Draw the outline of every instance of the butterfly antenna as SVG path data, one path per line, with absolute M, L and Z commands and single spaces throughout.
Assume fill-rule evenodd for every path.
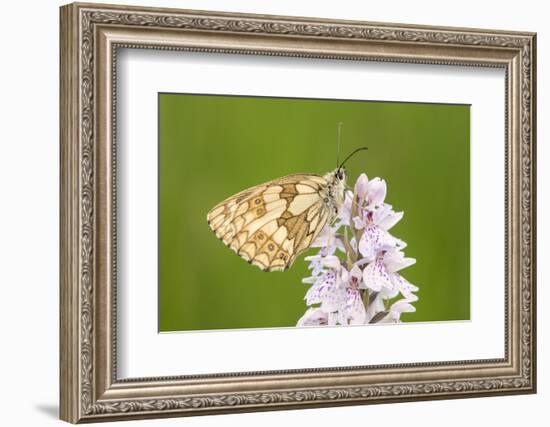
M 353 156 L 360 151 L 367 150 L 368 150 L 368 147 L 359 147 L 347 156 L 344 160 L 344 161 L 337 167 L 342 168 L 347 161 Z
M 337 152 L 336 167 L 338 168 L 339 163 L 339 159 L 341 142 L 341 132 L 343 124 L 343 122 L 339 122 L 338 124 L 337 143 Z

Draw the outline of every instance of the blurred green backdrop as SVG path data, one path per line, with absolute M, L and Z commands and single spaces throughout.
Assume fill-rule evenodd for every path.
M 206 214 L 217 203 L 246 188 L 292 173 L 326 173 L 336 166 L 337 122 L 343 122 L 342 156 L 365 144 L 370 150 L 356 156 L 347 166 L 349 184 L 353 185 L 358 175 L 364 171 L 371 178 L 378 176 L 386 180 L 388 187 L 387 201 L 398 211 L 404 210 L 405 216 L 392 230 L 392 234 L 408 243 L 405 254 L 418 262 L 401 273 L 420 288 L 415 313 L 403 314 L 402 321 L 437 321 L 470 319 L 469 265 L 470 223 L 469 157 L 470 107 L 464 105 L 377 102 L 175 94 L 161 93 L 159 100 L 159 331 L 294 326 L 306 309 L 303 298 L 308 287 L 300 282 L 307 275 L 307 263 L 302 260 L 311 250 L 298 258 L 289 272 L 265 273 L 244 261 L 217 239 L 207 225 Z

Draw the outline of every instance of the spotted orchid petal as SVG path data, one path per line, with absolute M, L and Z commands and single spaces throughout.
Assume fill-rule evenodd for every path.
M 402 313 L 410 312 L 414 312 L 416 311 L 415 307 L 406 300 L 402 299 L 395 302 L 390 308 L 389 313 L 380 323 L 395 323 L 400 322 L 400 317 Z
M 401 313 L 410 312 L 415 312 L 416 310 L 414 306 L 407 301 L 403 299 L 392 304 L 391 308 L 390 309 L 390 313 L 401 314 Z
M 393 273 L 390 277 L 392 282 L 398 291 L 403 296 L 405 300 L 410 302 L 414 302 L 418 300 L 418 298 L 413 292 L 417 292 L 419 288 L 407 281 L 407 280 L 397 273 Z
M 341 263 L 340 258 L 334 255 L 330 255 L 326 257 L 325 257 L 322 262 L 323 266 L 329 268 L 337 270 L 341 268 Z
M 344 287 L 338 286 L 327 286 L 323 288 L 320 294 L 321 304 L 321 309 L 329 313 L 335 312 L 341 310 L 345 306 L 346 300 L 346 291 Z
M 309 256 L 303 258 L 310 263 L 308 267 L 311 271 L 312 277 L 316 277 L 320 275 L 324 270 L 323 263 L 324 258 L 326 254 L 325 248 L 322 248 L 317 255 Z M 303 282 L 306 283 L 308 282 Z
M 312 307 L 307 310 L 304 314 L 298 321 L 296 326 L 300 327 L 309 326 L 313 326 L 328 325 L 328 315 L 319 308 Z
M 367 288 L 379 293 L 382 289 L 392 289 L 392 285 L 389 274 L 386 270 L 386 266 L 381 258 L 379 258 L 367 265 L 363 272 L 363 280 Z
M 349 324 L 356 325 L 360 324 L 364 324 L 366 319 L 366 312 L 365 307 L 362 300 L 361 295 L 359 290 L 348 288 L 346 296 L 346 314 L 349 320 Z
M 347 276 L 348 276 L 346 281 L 349 287 L 355 289 L 364 289 L 367 287 L 364 285 L 363 278 L 363 272 L 359 266 L 355 264 L 356 265 L 353 265 Z
M 338 283 L 338 279 L 336 273 L 330 270 L 324 273 L 314 284 L 307 292 L 304 299 L 306 300 L 307 305 L 319 304 L 323 302 L 323 298 L 324 292 L 327 287 L 335 287 Z
M 322 254 L 323 256 L 330 255 L 334 254 L 338 248 L 340 250 L 345 253 L 345 248 L 341 239 L 337 234 L 338 227 L 334 227 L 327 225 L 325 225 L 318 237 L 313 241 L 310 247 L 320 247 L 323 253 Z
M 391 206 L 387 204 L 383 204 L 380 208 L 374 211 L 373 216 L 373 220 L 374 224 L 387 231 L 389 230 L 398 222 L 403 218 L 404 212 L 394 212 Z
M 304 298 L 306 300 L 306 304 L 309 306 L 316 304 L 320 304 L 322 300 L 321 299 L 321 293 L 324 287 L 321 283 L 316 283 L 308 289 Z
M 410 266 L 416 263 L 416 260 L 413 258 L 406 258 L 403 253 L 399 250 L 390 250 L 385 253 L 383 258 L 389 272 L 396 272 L 402 269 Z
M 302 283 L 307 284 L 315 284 L 319 279 L 319 277 L 317 276 L 308 276 L 310 277 L 302 278 Z
M 399 293 L 399 289 L 398 287 L 392 278 L 393 274 L 389 274 L 390 281 L 389 282 L 386 287 L 383 287 L 380 292 L 382 297 L 385 299 L 391 299 L 396 297 Z
M 364 231 L 359 242 L 359 251 L 363 257 L 370 259 L 374 259 L 381 250 L 388 250 L 400 246 L 400 241 L 381 228 L 374 225 L 369 225 Z

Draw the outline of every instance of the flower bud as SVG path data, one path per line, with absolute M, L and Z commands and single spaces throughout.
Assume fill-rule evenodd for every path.
M 375 178 L 369 182 L 367 191 L 368 201 L 369 207 L 376 207 L 382 205 L 386 196 L 386 190 L 387 192 L 386 184 L 385 180 L 379 178 Z
M 355 186 L 355 194 L 356 196 L 360 201 L 364 199 L 367 193 L 368 183 L 368 178 L 366 174 L 362 173 L 357 180 Z

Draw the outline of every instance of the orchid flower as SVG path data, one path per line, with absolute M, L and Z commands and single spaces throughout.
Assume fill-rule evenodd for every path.
M 327 224 L 323 229 L 317 238 L 312 242 L 311 247 L 319 247 L 325 250 L 324 252 L 325 256 L 334 254 L 338 248 L 343 252 L 345 252 L 345 249 L 341 239 L 337 234 L 338 227 L 333 227 Z
M 407 312 L 414 312 L 416 311 L 415 307 L 406 300 L 402 299 L 392 304 L 387 315 L 379 322 L 382 323 L 396 323 L 400 321 L 400 317 L 402 313 Z
M 403 249 L 407 246 L 405 242 L 390 234 L 389 230 L 403 218 L 403 212 L 395 212 L 390 204 L 386 203 L 387 187 L 385 180 L 378 178 L 369 180 L 366 174 L 361 174 L 354 185 L 354 191 L 346 191 L 343 204 L 333 225 L 326 225 L 311 246 L 319 249 L 318 253 L 305 258 L 309 263 L 310 275 L 301 281 L 310 286 L 304 298 L 308 308 L 304 314 L 298 321 L 297 326 L 346 325 L 358 325 L 374 323 L 400 323 L 401 313 L 416 311 L 412 303 L 419 300 L 415 293 L 419 289 L 401 275 L 401 270 L 414 264 L 416 259 L 405 257 Z M 400 294 L 402 298 L 394 302 Z M 347 236 L 351 236 L 349 242 Z

